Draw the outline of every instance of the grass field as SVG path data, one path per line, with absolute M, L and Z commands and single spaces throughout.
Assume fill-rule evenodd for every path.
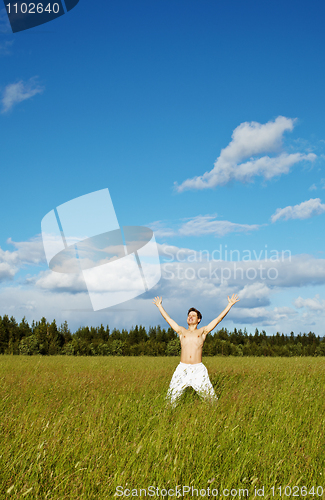
M 325 437 L 325 358 L 208 358 L 204 360 L 219 399 L 218 405 L 213 407 L 203 402 L 191 391 L 186 393 L 176 410 L 166 408 L 164 399 L 173 371 L 179 362 L 178 358 L 122 357 L 44 357 L 0 356 L 1 397 L 0 416 L 1 433 L 0 466 L 0 498 L 55 499 L 95 499 L 128 498 L 121 493 L 125 490 L 134 498 L 172 498 L 176 485 L 185 498 L 219 498 L 262 498 L 325 498 Z

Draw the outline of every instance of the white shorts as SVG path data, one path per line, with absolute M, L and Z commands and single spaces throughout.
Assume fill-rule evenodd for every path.
M 209 378 L 207 369 L 202 363 L 192 364 L 187 364 L 180 362 L 175 371 L 171 380 L 167 395 L 167 398 L 174 407 L 178 398 L 179 398 L 186 388 L 191 386 L 200 396 L 211 401 L 216 402 L 218 398 L 217 397 Z

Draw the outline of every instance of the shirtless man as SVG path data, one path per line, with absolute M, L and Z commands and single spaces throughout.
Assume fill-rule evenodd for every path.
M 228 295 L 228 305 L 218 317 L 205 326 L 197 328 L 202 318 L 201 313 L 194 308 L 189 309 L 187 320 L 188 328 L 181 327 L 168 315 L 162 306 L 162 297 L 157 297 L 152 301 L 158 308 L 161 314 L 171 327 L 179 336 L 181 344 L 181 360 L 172 377 L 167 395 L 173 407 L 177 404 L 177 400 L 181 395 L 187 386 L 191 386 L 203 397 L 213 402 L 218 400 L 210 381 L 206 367 L 202 364 L 202 351 L 204 342 L 208 333 L 214 329 L 226 315 L 234 304 L 240 300 L 237 295 L 233 294 L 230 300 Z

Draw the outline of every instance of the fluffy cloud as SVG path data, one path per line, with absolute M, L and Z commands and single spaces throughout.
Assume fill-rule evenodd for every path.
M 7 242 L 15 247 L 15 251 L 5 251 L 0 248 L 0 282 L 13 279 L 16 273 L 23 267 L 30 265 L 38 265 L 45 262 L 45 256 L 42 241 L 40 236 L 36 237 L 24 242 L 13 242 L 10 237 Z
M 19 269 L 19 261 L 18 257 L 17 252 L 13 252 L 5 251 L 0 248 L 0 282 L 13 279 L 13 278 Z
M 159 245 L 160 254 L 162 258 L 162 278 L 156 286 L 136 299 L 130 300 L 119 306 L 93 312 L 86 287 L 81 275 L 57 273 L 48 270 L 39 272 L 32 277 L 26 278 L 25 283 L 16 283 L 11 279 L 21 266 L 30 264 L 32 266 L 45 261 L 40 236 L 25 242 L 9 242 L 16 248 L 12 252 L 0 250 L 0 279 L 12 280 L 8 287 L 3 281 L 0 291 L 0 315 L 6 314 L 13 315 L 19 320 L 25 315 L 28 320 L 39 319 L 44 316 L 51 321 L 54 317 L 59 323 L 67 320 L 73 329 L 83 324 L 96 325 L 101 323 L 120 328 L 129 328 L 137 323 L 146 326 L 158 324 L 166 325 L 152 302 L 152 298 L 156 295 L 163 296 L 165 309 L 180 324 L 186 324 L 186 313 L 189 307 L 197 307 L 203 314 L 203 320 L 205 325 L 219 314 L 227 305 L 227 296 L 237 292 L 241 300 L 221 324 L 231 329 L 234 323 L 243 328 L 247 326 L 251 332 L 256 328 L 266 327 L 268 335 L 280 331 L 289 332 L 309 331 L 312 324 L 316 334 L 324 335 L 325 303 L 317 294 L 313 299 L 297 298 L 294 303 L 295 309 L 286 303 L 287 289 L 292 289 L 325 284 L 325 259 L 319 259 L 306 255 L 295 256 L 268 253 L 265 259 L 265 250 L 249 256 L 243 253 L 235 257 L 238 261 L 226 260 L 225 253 L 218 248 L 215 252 L 197 252 L 192 249 L 173 246 Z M 276 296 L 277 302 L 283 294 L 282 307 L 275 307 L 273 303 Z
M 280 308 L 276 307 L 273 309 L 267 309 L 263 307 L 258 307 L 254 308 L 248 308 L 238 309 L 233 312 L 233 322 L 237 324 L 241 324 L 245 323 L 254 325 L 258 324 L 264 327 L 269 326 L 274 326 L 293 316 L 297 316 L 297 312 L 290 308 Z
M 79 293 L 87 293 L 87 288 L 85 282 L 81 273 L 77 274 L 69 274 L 53 272 L 49 270 L 45 271 L 41 271 L 36 277 L 28 278 L 27 283 L 41 289 L 46 290 L 55 291 L 58 293 L 68 293 L 72 294 Z
M 325 300 L 320 298 L 319 294 L 316 294 L 314 298 L 310 298 L 304 299 L 303 298 L 299 296 L 294 302 L 295 307 L 299 308 L 299 309 L 303 308 L 307 308 L 311 311 L 321 311 L 325 312 Z
M 213 284 L 214 288 L 223 285 L 236 288 L 236 293 L 248 284 L 261 283 L 271 288 L 284 288 L 301 287 L 309 285 L 325 285 L 325 259 L 317 259 L 311 256 L 305 255 L 292 256 L 291 258 L 282 258 L 281 254 L 274 260 L 266 259 L 246 261 L 242 260 L 236 261 L 203 260 L 204 255 L 198 253 L 196 261 L 192 250 L 187 253 L 183 250 L 179 249 L 175 255 L 176 260 L 168 259 L 162 264 L 163 277 L 171 282 L 186 282 L 196 286 L 198 282 Z M 164 256 L 172 256 L 171 247 L 165 247 Z
M 232 135 L 232 139 L 228 146 L 221 151 L 220 155 L 216 161 L 212 170 L 194 178 L 185 180 L 179 187 L 176 183 L 176 187 L 179 192 L 189 189 L 201 189 L 210 188 L 220 185 L 224 185 L 233 180 L 244 182 L 250 181 L 256 176 L 261 176 L 268 180 L 275 176 L 288 173 L 291 167 L 295 164 L 302 161 L 313 161 L 317 156 L 313 153 L 306 154 L 300 153 L 289 154 L 285 153 L 280 153 L 283 135 L 287 131 L 292 131 L 296 120 L 280 116 L 273 121 L 270 121 L 265 124 L 261 124 L 257 122 L 245 122 L 239 125 L 234 131 Z M 272 157 L 265 155 L 265 153 L 277 153 L 277 155 Z M 259 158 L 253 158 L 257 156 L 262 156 Z
M 36 264 L 45 263 L 46 261 L 42 239 L 40 235 L 35 236 L 27 241 L 19 242 L 14 242 L 10 237 L 7 241 L 7 243 L 13 245 L 16 249 L 14 253 L 17 255 L 17 259 L 22 263 L 29 264 Z
M 0 250 L 0 282 L 9 280 L 13 279 L 18 270 L 18 267 L 12 262 L 8 261 L 6 257 L 7 257 L 1 249 Z
M 254 327 L 273 327 L 266 332 L 270 334 L 280 331 L 297 333 L 310 330 L 311 325 L 315 325 L 317 334 L 325 335 L 324 327 L 320 317 L 316 320 L 308 314 L 299 312 L 286 303 L 287 289 L 292 289 L 325 284 L 325 259 L 318 259 L 308 255 L 291 256 L 286 252 L 270 251 L 265 259 L 265 252 L 254 251 L 249 255 L 243 252 L 237 261 L 225 260 L 225 252 L 219 249 L 214 252 L 197 252 L 193 250 L 174 246 L 160 245 L 160 251 L 163 262 L 162 267 L 162 278 L 155 293 L 167 298 L 166 302 L 167 310 L 176 319 L 180 307 L 185 303 L 198 308 L 201 312 L 206 311 L 204 321 L 210 321 L 216 313 L 227 305 L 227 296 L 237 292 L 241 300 L 224 321 L 226 327 L 230 321 L 241 326 L 250 325 Z M 283 296 L 282 307 L 272 307 L 274 297 Z M 228 259 L 232 255 L 228 248 Z M 300 305 L 299 300 L 295 305 Z
M 2 102 L 2 113 L 8 112 L 14 105 L 25 100 L 30 98 L 39 93 L 43 92 L 44 88 L 36 83 L 36 78 L 32 78 L 27 82 L 19 81 L 19 82 L 7 85 L 4 90 L 1 102 Z
M 250 284 L 246 284 L 242 290 L 241 288 L 240 295 L 241 307 L 246 308 L 255 307 L 270 306 L 270 300 L 271 290 L 265 283 L 258 282 Z
M 311 199 L 294 206 L 288 206 L 284 208 L 278 208 L 275 213 L 271 217 L 272 224 L 273 223 L 280 219 L 286 219 L 284 220 L 293 219 L 306 219 L 319 214 L 323 213 L 325 210 L 325 204 L 322 204 L 320 198 Z

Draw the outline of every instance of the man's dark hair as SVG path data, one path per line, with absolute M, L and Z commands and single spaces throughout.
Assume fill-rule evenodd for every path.
M 202 318 L 202 314 L 195 308 L 193 307 L 189 309 L 188 312 L 188 316 L 190 312 L 193 311 L 197 313 L 197 316 L 200 321 Z

